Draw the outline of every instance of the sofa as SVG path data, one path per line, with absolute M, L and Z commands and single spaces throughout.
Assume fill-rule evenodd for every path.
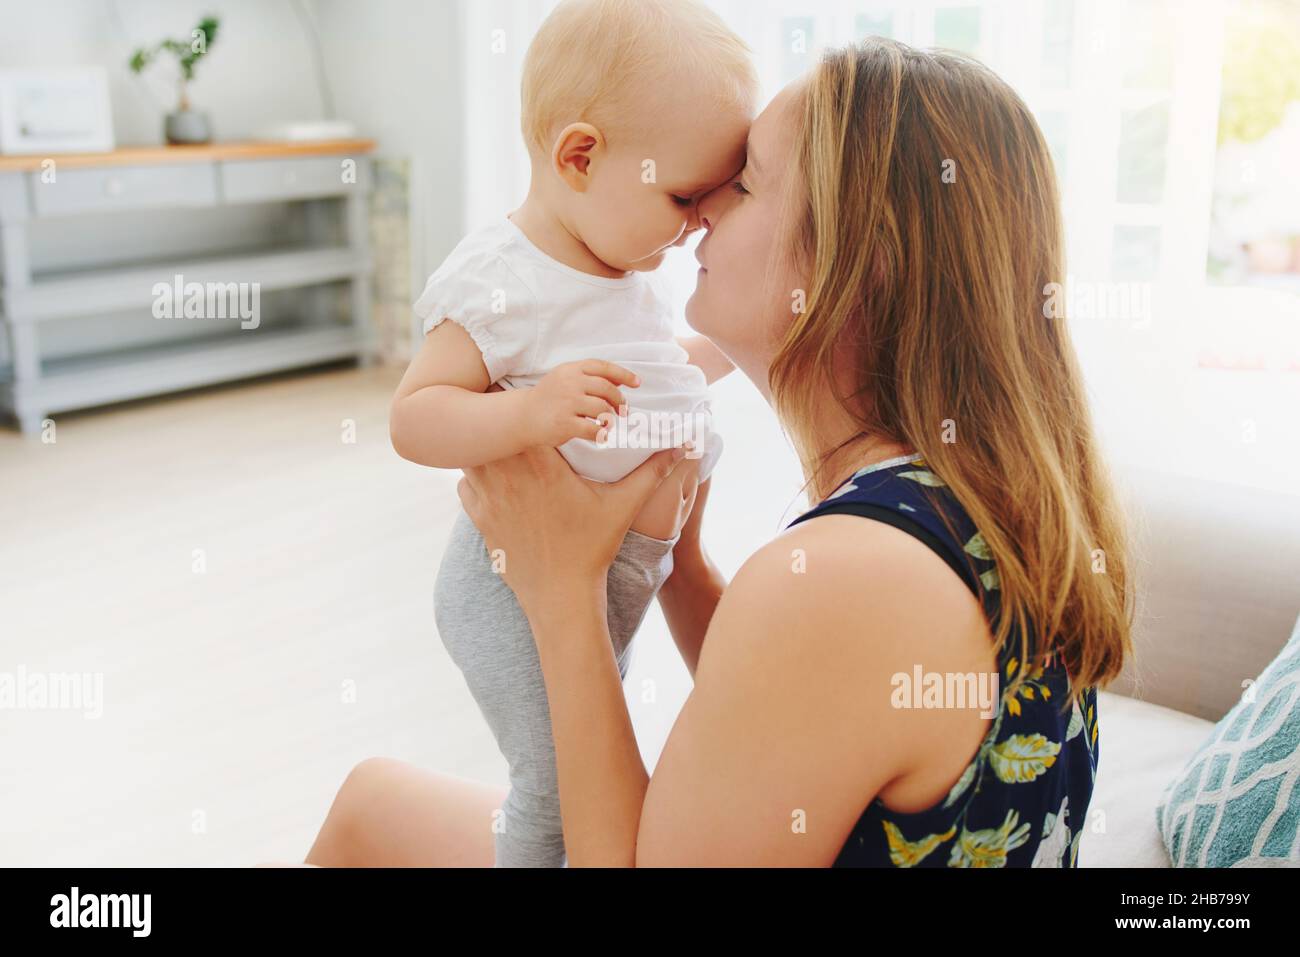
M 1098 696 L 1099 767 L 1077 860 L 1080 867 L 1171 867 L 1154 814 L 1164 788 L 1242 694 L 1244 683 L 1257 677 L 1288 641 L 1300 613 L 1300 495 L 1177 476 L 1150 468 L 1116 470 L 1134 536 L 1138 597 L 1134 655 L 1121 677 Z

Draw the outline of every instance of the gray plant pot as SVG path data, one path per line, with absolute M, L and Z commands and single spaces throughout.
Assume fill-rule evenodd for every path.
M 190 110 L 181 110 L 165 115 L 165 134 L 167 142 L 173 144 L 199 144 L 211 142 L 212 130 L 206 113 Z

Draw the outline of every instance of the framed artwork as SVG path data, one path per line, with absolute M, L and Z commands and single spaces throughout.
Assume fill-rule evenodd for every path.
M 103 69 L 89 67 L 63 70 L 15 71 L 0 72 L 0 154 L 49 154 L 110 151 L 114 147 L 107 75 Z

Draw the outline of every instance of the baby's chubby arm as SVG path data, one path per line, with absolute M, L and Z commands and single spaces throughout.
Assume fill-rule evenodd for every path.
M 638 386 L 637 376 L 622 367 L 595 358 L 558 365 L 532 388 L 488 392 L 490 377 L 480 351 L 467 331 L 456 322 L 444 321 L 429 332 L 399 384 L 390 408 L 390 437 L 395 451 L 409 461 L 437 468 L 465 468 L 507 457 L 535 445 L 559 446 L 575 436 L 595 440 L 602 425 L 593 420 L 627 403 L 617 385 Z
M 688 354 L 690 363 L 700 368 L 705 374 L 707 383 L 710 384 L 733 371 L 735 367 L 729 358 L 707 337 L 700 335 L 689 337 L 678 337 L 677 342 Z

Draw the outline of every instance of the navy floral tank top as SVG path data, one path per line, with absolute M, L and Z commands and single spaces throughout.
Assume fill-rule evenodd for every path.
M 1067 671 L 1059 659 L 1033 668 L 1013 695 L 1006 692 L 1020 665 L 1019 635 L 1014 628 L 998 656 L 1000 704 L 976 753 L 946 797 L 926 810 L 907 814 L 890 810 L 877 797 L 864 809 L 833 866 L 928 867 L 1074 867 L 1097 768 L 1099 751 L 1096 688 L 1081 689 L 1063 715 L 1060 702 L 1072 693 Z M 992 629 L 998 612 L 999 586 L 996 565 L 981 535 L 940 477 L 933 473 L 918 454 L 872 464 L 845 480 L 823 501 L 791 521 L 790 526 L 824 514 L 849 513 L 883 521 L 919 539 L 940 556 L 980 599 Z M 946 514 L 957 534 L 946 527 L 939 510 Z

